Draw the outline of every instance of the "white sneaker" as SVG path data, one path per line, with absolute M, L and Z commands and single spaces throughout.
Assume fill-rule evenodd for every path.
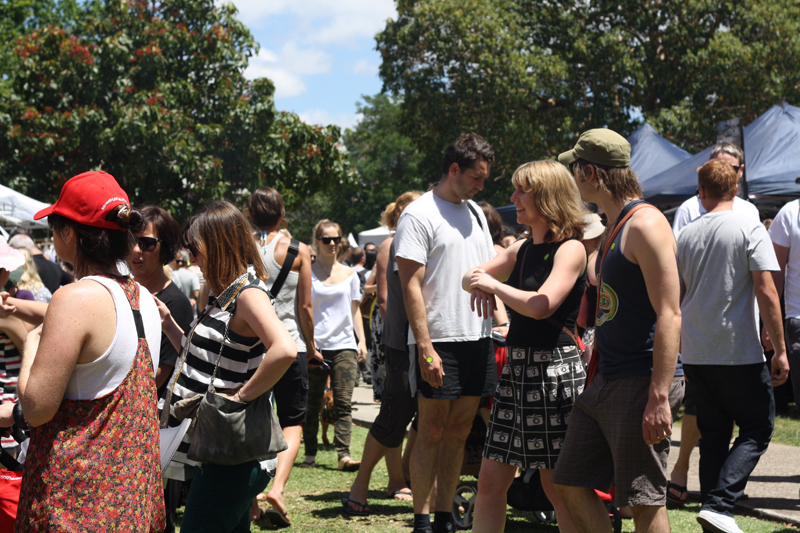
M 709 530 L 718 533 L 744 533 L 737 525 L 733 517 L 729 517 L 723 514 L 708 510 L 701 510 L 696 518 L 700 525 Z

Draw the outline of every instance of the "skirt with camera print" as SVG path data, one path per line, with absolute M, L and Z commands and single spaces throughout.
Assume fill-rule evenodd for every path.
M 487 458 L 510 465 L 528 469 L 545 469 L 554 468 L 567 431 L 568 421 L 575 399 L 584 390 L 586 375 L 576 346 L 555 347 L 552 351 L 518 347 L 508 347 L 508 359 L 502 371 L 495 395 L 483 455 Z

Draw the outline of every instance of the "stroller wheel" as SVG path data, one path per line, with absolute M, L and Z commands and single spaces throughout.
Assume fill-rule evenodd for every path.
M 537 520 L 540 522 L 548 524 L 556 522 L 556 516 L 554 511 L 534 511 L 533 513 Z
M 464 483 L 457 488 L 454 498 L 452 509 L 452 516 L 455 524 L 458 529 L 471 529 L 473 521 L 473 516 L 472 516 L 477 495 L 477 487 L 471 483 Z
M 618 509 L 613 505 L 609 503 L 607 506 L 609 513 L 610 520 L 611 520 L 614 533 L 621 533 L 622 525 L 622 518 L 620 513 Z

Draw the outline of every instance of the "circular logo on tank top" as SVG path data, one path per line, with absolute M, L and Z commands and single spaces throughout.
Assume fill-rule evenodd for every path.
M 613 320 L 617 312 L 619 301 L 616 293 L 610 286 L 603 282 L 601 285 L 600 292 L 598 299 L 599 316 L 596 319 L 596 326 L 600 326 L 607 321 Z

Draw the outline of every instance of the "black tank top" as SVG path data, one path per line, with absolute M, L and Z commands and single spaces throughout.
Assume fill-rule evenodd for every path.
M 506 284 L 512 287 L 526 291 L 538 291 L 551 273 L 556 252 L 565 241 L 554 243 L 533 244 L 533 240 L 529 239 L 519 248 L 515 266 Z M 546 320 L 538 320 L 521 314 L 512 310 L 511 323 L 506 345 L 517 347 L 529 347 L 543 349 L 552 349 L 557 346 L 575 345 L 570 336 L 557 326 Z M 550 318 L 574 332 L 575 322 L 579 313 L 581 300 L 585 285 L 586 277 L 585 272 L 578 279 L 567 297 Z M 519 284 L 521 267 L 523 274 L 521 288 Z
M 603 263 L 602 278 L 596 322 L 595 341 L 600 352 L 599 371 L 605 380 L 636 376 L 650 376 L 652 372 L 654 334 L 657 316 L 650 302 L 641 268 L 627 259 L 622 252 L 621 245 L 623 230 L 621 228 L 612 244 Z M 635 200 L 626 205 L 620 214 L 619 219 L 623 218 L 630 209 L 645 201 Z M 596 271 L 599 272 L 601 261 L 599 256 L 596 263 Z

